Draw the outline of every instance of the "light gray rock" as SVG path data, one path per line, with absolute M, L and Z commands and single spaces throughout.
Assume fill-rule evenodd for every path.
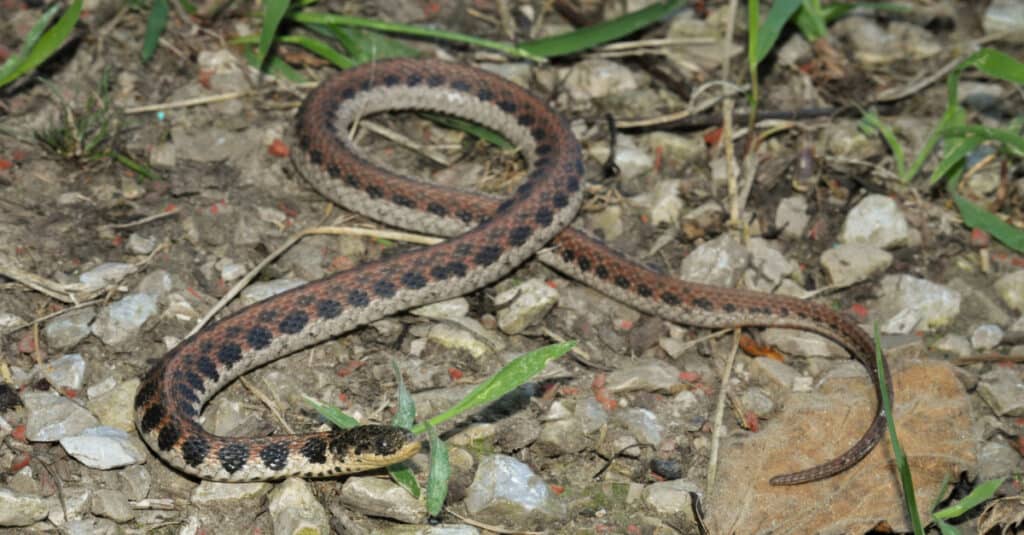
M 973 331 L 971 335 L 971 344 L 975 350 L 984 351 L 992 349 L 999 345 L 1003 339 L 1004 333 L 1002 329 L 997 325 L 988 323 L 986 324 L 978 325 Z
M 810 217 L 808 213 L 808 207 L 806 198 L 802 195 L 792 195 L 781 200 L 778 205 L 776 210 L 774 224 L 776 228 L 782 229 L 782 236 L 792 239 L 800 239 L 804 234 L 810 221 Z
M 1024 3 L 1020 0 L 993 0 L 985 10 L 982 21 L 982 27 L 987 35 L 1007 33 L 1005 39 L 1015 42 L 1024 42 Z
M 331 533 L 330 522 L 327 512 L 310 489 L 309 483 L 304 480 L 296 478 L 288 478 L 274 488 L 269 497 L 268 508 L 273 524 L 275 534 L 300 535 L 326 535 Z
M 915 330 L 930 331 L 950 323 L 960 312 L 961 294 L 953 289 L 919 278 L 908 275 L 889 275 L 881 279 L 879 293 L 882 297 L 877 303 L 876 308 L 881 316 L 891 318 L 881 326 L 883 332 L 889 334 L 906 334 Z
M 995 282 L 994 287 L 997 293 L 1006 305 L 1010 308 L 1019 313 L 1024 312 L 1024 268 L 1002 276 Z
M 661 516 L 669 517 L 677 521 L 682 520 L 696 529 L 691 493 L 700 494 L 701 490 L 699 486 L 691 482 L 681 479 L 659 482 L 648 485 L 643 489 L 642 498 L 645 504 Z M 676 529 L 686 532 L 687 530 L 677 526 Z
M 92 332 L 108 346 L 117 346 L 135 338 L 143 325 L 148 319 L 157 313 L 157 299 L 150 295 L 141 293 L 133 293 L 126 296 L 101 310 L 92 326 Z
M 36 366 L 36 372 L 46 378 L 49 383 L 55 387 L 77 391 L 82 389 L 85 374 L 86 364 L 81 354 L 75 353 L 65 355 L 57 359 Z
M 96 416 L 103 425 L 131 433 L 135 431 L 133 411 L 134 397 L 140 382 L 139 378 L 135 377 L 118 383 L 111 389 L 90 399 L 86 404 L 87 408 Z
M 21 397 L 26 409 L 26 437 L 32 442 L 53 442 L 65 437 L 76 435 L 89 428 L 99 425 L 98 421 L 90 412 L 66 398 L 49 392 L 24 392 Z
M 235 502 L 256 503 L 274 487 L 270 483 L 265 482 L 243 483 L 221 483 L 203 480 L 194 489 L 190 497 L 190 503 L 199 506 L 212 506 L 221 505 L 225 502 L 233 503 Z
M 465 502 L 468 511 L 479 518 L 496 519 L 504 519 L 503 525 L 517 526 L 546 517 L 550 519 L 553 513 L 557 513 L 559 508 L 549 487 L 545 481 L 533 472 L 529 466 L 507 455 L 491 455 L 483 458 L 480 462 L 472 484 L 468 487 Z
M 48 500 L 40 496 L 19 494 L 7 488 L 0 487 L 0 527 L 17 527 L 28 526 L 47 517 L 49 511 Z
M 499 329 L 508 334 L 519 334 L 532 325 L 540 321 L 557 304 L 559 296 L 558 291 L 547 284 L 543 279 L 534 278 L 499 293 L 495 298 L 495 305 L 499 307 L 497 314 L 497 322 Z
M 261 301 L 278 294 L 307 283 L 306 281 L 298 279 L 277 279 L 275 280 L 256 283 L 249 286 L 241 292 L 240 301 L 246 305 Z
M 844 222 L 843 228 L 838 238 L 841 243 L 864 243 L 883 248 L 891 248 L 906 245 L 910 238 L 910 227 L 896 202 L 892 198 L 877 194 L 870 194 L 855 205 L 848 214 Z
M 73 347 L 88 336 L 91 332 L 90 325 L 96 316 L 96 308 L 91 306 L 66 313 L 47 322 L 44 328 L 43 333 L 49 347 L 60 350 Z
M 655 446 L 661 443 L 664 431 L 664 426 L 658 421 L 658 417 L 651 410 L 636 408 L 620 409 L 613 414 L 613 420 L 623 425 L 638 442 Z
M 606 387 L 609 392 L 616 393 L 634 391 L 657 392 L 669 394 L 674 393 L 679 390 L 679 369 L 660 359 L 649 359 L 614 371 L 607 375 L 606 382 Z
M 118 283 L 126 277 L 136 272 L 137 268 L 131 264 L 112 262 L 101 264 L 79 275 L 79 279 L 85 291 L 97 291 Z
M 882 272 L 892 264 L 893 258 L 892 254 L 878 247 L 864 243 L 849 243 L 828 249 L 821 256 L 820 261 L 829 276 L 832 284 L 839 286 L 845 286 L 865 280 L 878 273 Z
M 389 518 L 402 522 L 413 524 L 423 523 L 426 519 L 427 515 L 425 504 L 412 496 L 408 491 L 390 480 L 370 477 L 350 477 L 344 483 L 341 493 L 341 501 L 356 510 L 368 515 Z
M 749 252 L 730 234 L 724 234 L 699 246 L 682 260 L 680 270 L 680 278 L 684 280 L 721 286 L 734 287 L 742 272 L 748 265 L 750 256 Z
M 997 415 L 1003 416 L 1018 417 L 1024 416 L 1024 379 L 1018 373 L 1008 373 L 1004 370 L 998 369 L 983 375 L 977 386 L 978 393 Z
M 118 490 L 108 489 L 100 489 L 93 492 L 91 503 L 91 512 L 97 516 L 108 518 L 118 523 L 124 523 L 134 518 L 133 511 L 129 503 L 127 496 Z
M 106 470 L 141 463 L 146 460 L 144 453 L 134 444 L 127 433 L 119 429 L 103 426 L 86 429 L 77 435 L 60 438 L 60 444 L 68 454 L 83 464 L 93 469 Z

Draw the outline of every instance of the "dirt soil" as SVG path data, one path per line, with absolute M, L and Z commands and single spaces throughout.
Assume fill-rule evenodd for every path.
M 230 39 L 260 27 L 251 4 L 231 5 L 215 16 L 183 18 L 175 9 L 152 62 L 139 62 L 147 13 L 111 2 L 87 10 L 72 42 L 32 78 L 0 91 L 0 371 L 17 396 L 52 391 L 91 411 L 102 423 L 129 432 L 145 463 L 108 470 L 87 467 L 54 441 L 30 441 L 18 428 L 34 416 L 10 399 L 0 456 L 0 488 L 54 505 L 46 516 L 2 531 L 249 533 L 289 529 L 274 508 L 281 487 L 197 491 L 200 482 L 165 465 L 134 435 L 130 399 L 109 405 L 94 401 L 126 391 L 252 268 L 300 230 L 320 226 L 381 228 L 326 201 L 300 178 L 289 156 L 299 150 L 292 117 L 310 87 L 257 73 Z M 862 369 L 842 358 L 783 347 L 784 371 L 743 353 L 737 359 L 729 404 L 748 410 L 726 410 L 718 487 L 707 488 L 708 458 L 721 370 L 734 341 L 728 336 L 688 344 L 710 332 L 638 313 L 532 260 L 500 283 L 465 296 L 468 312 L 394 316 L 268 365 L 225 389 L 206 409 L 206 428 L 233 435 L 259 435 L 315 429 L 321 422 L 301 395 L 336 403 L 362 420 L 387 421 L 394 410 L 396 386 L 390 363 L 397 360 L 424 416 L 439 412 L 514 356 L 557 339 L 579 339 L 581 350 L 492 409 L 441 429 L 467 461 L 456 467 L 443 523 L 558 533 L 695 533 L 692 508 L 661 507 L 652 496 L 680 477 L 697 491 L 714 526 L 735 532 L 862 531 L 880 523 L 906 529 L 898 491 L 870 497 L 852 480 L 779 490 L 761 483 L 769 476 L 822 461 L 860 435 L 874 402 Z M 964 305 L 945 325 L 890 338 L 901 416 L 921 419 L 919 451 L 945 459 L 940 466 L 921 461 L 923 496 L 947 498 L 939 486 L 944 474 L 963 481 L 957 497 L 981 474 L 1013 476 L 1001 493 L 1020 493 L 1021 412 L 999 412 L 977 392 L 996 369 L 1022 384 L 1020 314 L 993 289 L 997 280 L 1024 269 L 1024 257 L 963 225 L 944 188 L 894 180 L 894 159 L 877 137 L 858 133 L 856 107 L 874 107 L 897 130 L 911 159 L 945 108 L 944 77 L 899 100 L 871 102 L 881 90 L 907 86 L 956 58 L 962 45 L 983 36 L 981 4 L 917 3 L 913 14 L 864 16 L 887 39 L 911 26 L 941 48 L 928 56 L 871 63 L 857 52 L 857 28 L 841 29 L 788 64 L 781 50 L 761 68 L 761 111 L 830 108 L 823 116 L 798 118 L 755 148 L 758 173 L 742 211 L 735 244 L 762 237 L 797 269 L 768 286 L 792 284 L 809 292 L 835 284 L 821 258 L 837 245 L 851 209 L 872 193 L 894 200 L 912 231 L 909 242 L 888 248 L 893 259 L 881 270 L 816 297 L 869 323 L 889 321 L 899 310 L 879 311 L 886 275 L 907 275 L 960 291 Z M 577 223 L 625 254 L 676 275 L 689 254 L 731 232 L 719 116 L 696 125 L 618 131 L 619 175 L 605 175 L 609 115 L 620 122 L 678 112 L 722 76 L 721 54 L 713 50 L 687 67 L 662 55 L 580 55 L 533 66 L 444 42 L 414 41 L 413 48 L 460 62 L 488 65 L 533 90 L 570 120 L 586 152 L 587 204 Z M 506 196 L 526 174 L 519 157 L 405 112 L 376 118 L 377 122 L 443 155 L 445 166 L 379 135 L 363 133 L 360 145 L 382 166 L 442 183 Z M 273 291 L 414 247 L 395 239 L 317 234 L 305 238 L 260 272 L 255 290 L 228 304 L 228 313 Z M 560 512 L 529 518 L 468 513 L 464 501 L 481 457 L 504 452 L 530 466 L 552 492 Z M 431 26 L 503 40 L 496 2 L 442 3 L 394 0 L 380 3 L 320 2 L 315 9 Z M 995 185 L 966 185 L 968 194 L 1019 228 L 1024 216 L 1024 171 L 1018 158 L 997 153 L 981 165 Z M 499 292 L 536 278 L 558 291 L 558 305 L 515 335 L 499 330 Z M 352 505 L 339 480 L 308 485 L 336 532 L 399 532 L 397 521 Z M 568 452 L 543 441 L 543 427 L 567 414 L 578 419 L 584 400 L 596 400 L 611 420 Z M 533 6 L 544 6 L 544 36 L 602 17 L 599 9 L 551 12 L 551 2 L 512 2 L 515 38 L 528 40 Z M 1023 109 L 1020 89 L 972 75 L 965 83 L 1001 91 L 993 108 L 969 110 L 980 123 L 1006 126 L 1013 111 Z M 41 13 L 34 3 L 5 0 L 0 45 L 14 46 Z M 950 334 L 969 340 L 981 324 L 995 324 L 1008 335 L 993 347 L 956 354 L 937 342 Z M 584 75 L 595 61 L 615 62 L 639 87 L 588 94 L 599 82 Z M 639 408 L 655 416 L 663 434 L 656 444 L 620 452 L 630 433 Z M 278 53 L 313 83 L 335 70 L 303 49 L 282 45 Z M 675 372 L 668 389 L 650 384 L 609 393 L 602 385 L 618 370 L 642 378 L 653 361 L 655 381 Z M 725 28 L 722 2 L 703 2 L 679 15 L 716 33 Z M 802 196 L 808 221 L 799 236 L 787 235 L 777 216 L 781 202 Z M 79 381 L 57 385 L 43 365 L 77 353 L 86 365 Z M 728 284 L 768 277 L 762 264 L 731 261 L 726 244 L 721 251 Z M 803 377 L 832 397 L 801 406 L 781 376 Z M 46 329 L 63 312 L 89 310 L 79 338 Z M 886 441 L 866 463 L 893 490 Z M 80 276 L 108 263 L 126 264 L 97 287 L 83 287 Z M 113 306 L 134 295 L 151 295 L 155 309 L 140 305 L 119 319 Z M 962 433 L 939 440 L 928 432 L 941 417 Z M 786 517 L 821 498 L 829 503 L 795 524 Z M 747 79 L 742 53 L 731 58 L 730 80 Z M 114 153 L 154 171 L 145 177 L 110 157 Z M 632 37 L 664 37 L 667 22 Z M 981 451 L 1001 451 L 994 474 Z M 943 409 L 928 415 L 913 411 L 931 400 Z M 1021 59 L 1021 44 L 992 44 Z M 795 425 L 790 435 L 760 432 Z M 809 456 L 787 460 L 805 444 Z M 775 459 L 753 467 L 740 459 Z M 743 159 L 746 136 L 735 145 Z

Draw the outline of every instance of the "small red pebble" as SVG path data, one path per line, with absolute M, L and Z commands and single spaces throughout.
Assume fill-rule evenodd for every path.
M 701 377 L 699 373 L 695 372 L 681 371 L 678 375 L 679 380 L 682 382 L 695 383 L 700 381 Z
M 864 320 L 868 318 L 869 313 L 868 309 L 863 304 L 859 303 L 855 303 L 849 307 L 850 312 L 860 320 Z
M 171 203 L 167 203 L 169 204 L 165 207 L 164 212 L 167 213 L 175 211 L 177 208 L 176 204 Z
M 744 421 L 745 427 L 749 430 L 753 432 L 759 432 L 759 419 L 757 415 L 752 412 L 748 411 L 744 415 Z
M 345 377 L 351 374 L 364 365 L 365 365 L 365 361 L 359 360 L 353 360 L 346 363 L 340 368 L 337 370 L 336 375 L 340 377 Z
M 13 161 L 5 159 L 0 159 L 0 170 L 6 170 L 12 168 L 14 164 Z
M 626 532 L 630 535 L 639 535 L 641 534 L 641 530 L 639 526 L 634 524 L 631 524 L 626 527 Z
M 213 69 L 203 69 L 198 72 L 197 80 L 204 88 L 209 89 L 211 88 L 211 79 L 214 73 Z
M 448 372 L 449 376 L 452 381 L 457 381 L 463 378 L 464 374 L 462 371 L 454 367 L 449 367 Z
M 991 243 L 991 236 L 985 231 L 979 228 L 975 228 L 971 230 L 970 241 L 971 245 L 979 248 L 988 247 Z
M 66 398 L 72 399 L 76 398 L 78 394 L 78 391 L 74 389 L 66 387 L 61 387 L 60 391 Z
M 17 343 L 17 350 L 21 353 L 27 354 L 34 352 L 36 348 L 35 339 L 32 332 L 28 332 L 19 339 Z
M 12 461 L 10 469 L 10 473 L 16 473 L 30 464 L 31 460 L 31 455 L 27 453 L 23 453 L 16 455 Z
M 10 436 L 14 439 L 20 442 L 26 442 L 26 437 L 27 433 L 25 424 L 21 424 L 14 427 L 12 431 Z
M 348 403 L 348 395 L 343 392 L 339 392 L 337 398 L 339 402 L 343 405 L 347 405 Z
M 634 327 L 634 323 L 630 320 L 622 319 L 615 322 L 616 328 L 620 330 L 630 330 Z
M 717 145 L 721 139 L 723 132 L 723 128 L 716 128 L 703 135 L 704 140 L 707 145 L 712 146 Z
M 284 143 L 281 139 L 274 139 L 272 143 L 269 145 L 268 150 L 269 154 L 276 157 L 282 157 L 280 158 L 288 157 L 290 151 L 288 145 Z
M 560 485 L 554 484 L 550 484 L 549 486 L 550 490 L 556 494 L 556 495 L 560 495 L 565 492 L 565 487 Z
M 1015 442 L 1015 446 L 1018 452 L 1023 456 L 1024 456 L 1024 436 L 1018 436 Z

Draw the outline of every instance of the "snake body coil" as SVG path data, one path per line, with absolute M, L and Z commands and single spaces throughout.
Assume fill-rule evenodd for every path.
M 218 437 L 207 432 L 195 421 L 206 401 L 230 381 L 254 368 L 308 346 L 405 309 L 465 294 L 499 279 L 532 256 L 618 300 L 668 320 L 703 327 L 774 326 L 814 331 L 840 343 L 868 369 L 881 399 L 871 339 L 853 321 L 825 306 L 782 296 L 683 282 L 639 266 L 589 236 L 568 227 L 582 201 L 583 165 L 579 145 L 566 123 L 540 100 L 500 77 L 472 68 L 431 60 L 392 60 L 349 69 L 322 84 L 309 95 L 298 113 L 298 135 L 302 151 L 296 164 L 315 189 L 346 208 L 401 228 L 456 237 L 446 242 L 341 272 L 250 306 L 196 333 L 168 353 L 145 377 L 135 399 L 137 429 L 148 445 L 173 467 L 205 479 L 235 481 L 278 479 L 294 475 L 314 477 L 361 471 L 411 457 L 419 445 L 407 432 L 388 426 L 366 426 L 347 431 L 263 437 Z M 467 119 L 502 133 L 518 147 L 530 168 L 529 177 L 507 201 L 399 177 L 364 160 L 348 139 L 348 128 L 363 115 L 396 110 L 429 110 Z M 885 420 L 880 408 L 867 431 L 847 452 L 819 466 L 771 479 L 773 484 L 796 484 L 828 477 L 852 466 L 871 451 L 884 432 Z

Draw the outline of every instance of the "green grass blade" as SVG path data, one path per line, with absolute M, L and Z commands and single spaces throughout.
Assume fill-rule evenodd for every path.
M 903 491 L 904 501 L 915 535 L 923 535 L 924 531 L 918 511 L 912 476 L 907 458 L 897 436 L 893 411 L 885 371 L 885 361 L 882 356 L 880 334 L 877 322 L 875 322 L 873 335 L 878 379 L 880 384 L 880 390 L 882 398 L 882 406 L 886 416 L 889 434 L 897 467 Z
M 1024 64 L 1012 57 L 998 50 L 989 48 L 983 48 L 964 61 L 964 66 L 972 66 L 991 76 L 1017 84 L 1024 84 Z
M 323 27 L 328 29 L 333 37 L 338 40 L 348 53 L 359 63 L 398 57 L 414 57 L 419 55 L 419 51 L 406 45 L 400 41 L 377 32 L 356 28 L 350 28 L 335 26 Z
M 772 5 L 762 24 L 757 31 L 757 39 L 754 57 L 757 65 L 764 60 L 775 45 L 783 28 L 793 15 L 802 6 L 802 0 L 776 0 Z
M 419 485 L 412 470 L 404 463 L 393 464 L 386 467 L 387 471 L 394 481 L 404 488 L 414 497 L 418 499 L 422 493 Z
M 860 125 L 862 130 L 872 133 L 876 132 L 880 134 L 892 152 L 897 169 L 897 174 L 902 177 L 905 172 L 905 159 L 902 145 L 892 128 L 887 124 L 873 111 L 863 111 Z
M 409 392 L 404 383 L 403 378 L 396 362 L 392 360 L 391 365 L 396 379 L 398 390 L 398 408 L 395 415 L 392 420 L 392 425 L 406 429 L 410 429 L 415 421 L 416 411 L 414 403 Z
M 902 182 L 908 182 L 917 175 L 941 138 L 941 133 L 943 129 L 956 125 L 963 125 L 966 121 L 966 111 L 961 107 L 957 105 L 946 110 L 939 124 L 930 134 L 920 152 L 914 162 L 907 170 L 906 174 L 901 177 Z
M 1019 253 L 1024 253 L 1024 231 L 1011 225 L 1000 218 L 968 200 L 954 191 L 949 192 L 960 213 L 965 225 L 971 228 L 979 228 L 986 231 L 1003 244 Z M 946 184 L 954 184 L 954 180 Z
M 959 530 L 953 526 L 944 521 L 938 520 L 936 524 L 940 531 L 941 535 L 961 535 Z
M 265 72 L 288 80 L 295 83 L 299 83 L 307 81 L 306 77 L 292 67 L 279 57 L 271 55 L 263 68 Z M 258 60 L 257 55 L 250 46 L 244 50 L 244 55 L 251 65 L 257 68 L 263 63 Z
M 336 426 L 342 429 L 348 429 L 359 426 L 359 422 L 336 407 L 322 404 L 309 396 L 303 395 L 304 400 L 308 403 L 324 418 Z
M 65 40 L 72 32 L 81 12 L 82 0 L 74 0 L 65 12 L 52 27 L 48 29 L 26 53 L 23 60 L 6 76 L 0 80 L 0 87 L 8 84 L 30 70 L 34 69 L 59 50 Z
M 154 0 L 147 22 L 142 48 L 140 53 L 142 62 L 146 63 L 152 59 L 159 43 L 159 39 L 165 28 L 168 20 L 169 12 L 169 5 L 167 0 Z
M 326 42 L 316 38 L 303 35 L 285 35 L 277 38 L 277 42 L 300 46 L 333 64 L 340 69 L 344 69 L 349 68 L 358 64 L 358 62 L 341 54 Z M 230 41 L 233 44 L 255 44 L 259 41 L 257 36 L 252 35 L 235 38 Z
M 35 46 L 53 19 L 59 12 L 61 5 L 58 3 L 47 9 L 37 22 L 33 26 L 28 33 L 18 52 L 7 59 L 0 67 L 0 81 L 5 80 L 24 62 L 28 54 Z M 0 86 L 5 85 L 1 81 Z
M 421 112 L 418 114 L 440 125 L 466 132 L 482 140 L 490 143 L 504 150 L 511 150 L 517 148 L 501 134 L 487 128 L 472 122 L 449 116 L 437 113 L 429 112 Z
M 939 163 L 929 179 L 929 183 L 933 184 L 944 178 L 950 177 L 958 170 L 962 170 L 962 165 L 967 155 L 976 148 L 984 141 L 981 137 L 974 136 L 960 138 L 955 140 L 946 140 L 951 142 L 943 158 Z
M 827 34 L 827 23 L 823 12 L 819 0 L 803 0 L 802 5 L 802 9 L 795 15 L 794 23 L 808 42 L 814 42 Z
M 665 2 L 658 2 L 648 7 L 612 20 L 603 22 L 560 35 L 529 42 L 521 45 L 521 49 L 537 56 L 548 58 L 576 53 L 626 36 L 661 20 L 684 5 L 683 0 L 672 0 Z
M 435 428 L 428 422 L 426 426 L 429 439 L 430 457 L 429 473 L 427 482 L 426 501 L 428 514 L 433 518 L 439 515 L 446 499 L 451 470 L 449 460 L 447 447 L 439 437 Z
M 966 496 L 955 504 L 934 513 L 933 518 L 941 520 L 956 518 L 966 513 L 970 510 L 993 497 L 1006 478 L 999 478 L 997 479 L 989 480 L 977 486 Z
M 1009 129 L 987 127 L 979 125 L 966 125 L 962 126 L 955 126 L 946 128 L 941 131 L 941 135 L 945 137 L 957 137 L 967 135 L 972 135 L 980 137 L 984 140 L 993 140 L 998 141 L 1013 151 L 1019 156 L 1024 157 L 1024 137 Z
M 334 25 L 365 28 L 389 33 L 393 33 L 458 42 L 498 51 L 511 56 L 521 57 L 534 60 L 544 59 L 519 47 L 496 41 L 480 38 L 458 33 L 370 19 L 302 10 L 289 15 L 290 20 L 304 24 Z
M 515 359 L 486 381 L 478 386 L 457 404 L 443 413 L 428 420 L 429 425 L 437 425 L 461 413 L 483 404 L 496 400 L 524 383 L 543 369 L 549 360 L 562 356 L 576 345 L 576 341 L 568 341 L 543 347 L 525 354 Z M 413 432 L 418 433 L 425 431 L 426 425 L 422 423 L 413 428 Z
M 290 7 L 290 0 L 264 0 L 264 9 L 262 25 L 257 53 L 257 67 L 261 67 L 266 58 L 271 46 L 275 39 L 280 24 Z

